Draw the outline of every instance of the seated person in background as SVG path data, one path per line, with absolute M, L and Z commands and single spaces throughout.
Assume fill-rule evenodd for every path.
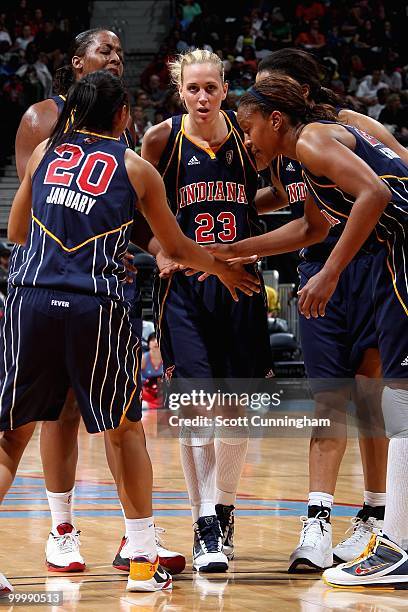
M 163 362 L 155 333 L 151 333 L 148 337 L 147 341 L 149 350 L 142 355 L 141 370 L 143 389 L 143 393 L 142 397 L 143 403 L 143 407 L 151 409 L 161 408 L 163 406 L 162 383 L 161 378 L 163 374 Z
M 267 301 L 268 317 L 278 317 L 280 309 L 279 296 L 277 290 L 270 286 L 265 285 L 265 289 L 267 296 Z

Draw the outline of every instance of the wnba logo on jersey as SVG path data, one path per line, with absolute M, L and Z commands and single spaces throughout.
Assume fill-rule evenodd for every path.
M 334 217 L 325 210 L 324 209 L 320 209 L 321 214 L 323 215 L 330 225 L 332 227 L 336 225 L 341 223 L 342 222 L 338 219 Z
M 228 150 L 226 153 L 226 161 L 228 165 L 231 165 L 233 160 L 233 150 Z

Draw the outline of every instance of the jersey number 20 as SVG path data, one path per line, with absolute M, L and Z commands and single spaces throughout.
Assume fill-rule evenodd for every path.
M 215 223 L 214 217 L 209 213 L 200 213 L 195 217 L 195 221 L 200 225 L 195 231 L 195 238 L 197 243 L 211 243 L 215 242 L 215 234 L 213 231 Z M 221 242 L 232 242 L 236 237 L 236 220 L 234 214 L 230 212 L 220 212 L 216 218 L 217 221 L 223 223 L 223 229 L 216 235 Z
M 70 187 L 75 173 L 68 171 L 78 167 L 82 162 L 82 167 L 76 179 L 77 186 L 83 192 L 95 196 L 100 196 L 106 192 L 112 179 L 118 165 L 117 161 L 113 155 L 100 151 L 96 151 L 85 156 L 83 149 L 78 145 L 66 143 L 56 147 L 54 151 L 60 157 L 49 163 L 45 176 L 44 184 L 58 185 Z

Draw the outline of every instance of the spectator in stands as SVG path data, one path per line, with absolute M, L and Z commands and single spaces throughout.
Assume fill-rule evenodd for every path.
M 27 67 L 27 69 L 22 79 L 23 87 L 24 104 L 24 108 L 27 108 L 32 105 L 44 99 L 44 89 L 38 77 L 35 67 L 32 65 Z
M 154 114 L 154 109 L 148 96 L 146 92 L 142 90 L 136 91 L 135 100 L 135 106 L 142 108 L 144 114 L 151 123 L 153 122 Z
M 44 20 L 43 13 L 41 8 L 37 8 L 34 12 L 34 16 L 32 22 L 30 23 L 32 32 L 35 37 L 44 27 Z
M 292 30 L 291 25 L 284 16 L 280 7 L 276 7 L 272 10 L 270 19 L 264 29 L 267 34 L 269 42 L 272 43 L 274 49 L 278 49 L 284 46 L 289 45 L 292 41 Z M 259 39 L 255 40 L 257 44 Z
M 249 18 L 245 18 L 241 30 L 241 32 L 237 38 L 235 45 L 235 50 L 238 55 L 241 55 L 243 50 L 244 45 L 248 45 L 254 47 L 255 45 L 254 38 L 251 32 L 252 26 L 251 22 Z
M 387 127 L 393 134 L 396 139 L 404 145 L 408 144 L 408 108 L 406 105 L 402 106 L 400 95 L 396 93 L 392 93 L 387 97 L 386 106 L 381 112 L 379 116 L 379 121 Z
M 0 47 L 1 51 L 0 52 L 4 52 L 6 51 L 11 47 L 12 43 L 11 38 L 9 32 L 4 23 L 0 23 Z
M 374 69 L 371 75 L 366 76 L 361 82 L 356 93 L 357 99 L 363 103 L 367 107 L 372 106 L 378 103 L 377 93 L 380 88 L 385 86 L 382 80 L 381 70 L 377 69 Z
M 57 28 L 54 20 L 49 19 L 44 22 L 44 27 L 35 37 L 35 42 L 39 52 L 45 53 L 48 59 L 48 65 L 50 65 L 53 73 L 62 63 L 60 43 L 61 39 L 59 30 Z
M 1 241 L 0 244 L 0 269 L 7 273 L 8 271 L 9 266 L 9 262 L 11 251 L 9 247 L 8 247 L 6 243 Z
M 189 27 L 191 23 L 196 17 L 202 13 L 201 5 L 197 2 L 194 2 L 194 0 L 183 0 L 182 11 L 182 20 L 181 24 L 184 31 Z
M 143 107 L 139 105 L 135 105 L 132 110 L 132 117 L 134 124 L 136 136 L 135 147 L 141 147 L 143 137 L 145 133 L 152 125 L 145 113 Z
M 368 107 L 368 115 L 374 119 L 378 120 L 381 112 L 385 107 L 387 99 L 390 93 L 389 89 L 385 86 L 384 86 L 377 90 L 377 103 L 373 104 L 374 105 Z
M 29 67 L 33 66 L 36 70 L 37 76 L 44 89 L 44 97 L 47 98 L 52 95 L 52 76 L 46 65 L 42 60 L 34 43 L 30 43 L 27 47 L 26 52 L 26 63 L 21 66 L 17 71 L 16 74 L 22 78 L 25 74 Z
M 296 6 L 295 12 L 295 16 L 300 22 L 309 23 L 316 19 L 321 19 L 325 14 L 325 8 L 323 4 L 318 1 L 308 0 L 304 0 Z
M 385 83 L 392 92 L 400 92 L 402 88 L 402 77 L 400 72 L 394 68 L 391 62 L 387 62 L 386 66 L 383 72 L 381 80 Z
M 141 371 L 143 387 L 143 403 L 145 408 L 152 409 L 162 408 L 163 404 L 162 384 L 163 368 L 163 362 L 156 336 L 154 332 L 149 335 L 147 340 L 149 350 L 142 355 L 141 367 Z
M 148 85 L 144 89 L 148 97 L 150 102 L 150 106 L 156 109 L 162 107 L 163 105 L 166 94 L 166 89 L 161 88 L 161 83 L 159 75 L 155 74 L 150 75 Z
M 15 48 L 24 50 L 25 51 L 28 45 L 29 44 L 34 41 L 34 37 L 32 33 L 31 27 L 29 24 L 25 24 L 27 25 L 24 25 L 22 31 L 22 35 L 16 38 L 15 44 Z
M 295 45 L 303 48 L 307 50 L 314 50 L 318 51 L 324 48 L 326 44 L 326 39 L 324 35 L 320 30 L 319 20 L 315 19 L 310 23 L 309 30 L 305 32 L 301 32 L 297 37 L 295 41 Z
M 357 48 L 371 49 L 378 46 L 378 39 L 374 30 L 372 21 L 368 19 L 364 22 L 363 27 L 360 27 L 354 36 L 353 41 L 354 46 Z
M 177 91 L 169 90 L 165 99 L 164 106 L 163 104 L 165 118 L 167 118 L 184 113 L 185 109 L 182 104 L 179 95 Z
M 155 55 L 153 59 L 144 70 L 141 75 L 140 80 L 142 88 L 147 88 L 149 84 L 150 75 L 154 74 L 159 75 L 161 87 L 164 88 L 168 87 L 170 82 L 170 77 L 168 67 L 169 51 L 166 45 L 162 45 L 159 50 L 159 52 Z
M 257 71 L 257 65 L 258 63 L 256 58 L 255 51 L 253 47 L 248 45 L 243 46 L 243 51 L 242 55 L 244 60 L 243 68 L 245 72 L 249 72 L 253 74 L 253 81 Z

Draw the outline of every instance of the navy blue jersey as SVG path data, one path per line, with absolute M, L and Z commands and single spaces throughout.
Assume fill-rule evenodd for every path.
M 401 160 L 397 154 L 375 138 L 361 130 L 348 125 L 342 125 L 356 138 L 355 154 L 365 161 L 390 190 L 390 201 L 380 218 L 369 241 L 392 241 L 392 236 L 400 236 L 405 241 L 405 230 L 407 225 L 408 203 L 408 166 Z M 304 174 L 307 186 L 320 209 L 338 225 L 346 223 L 355 200 L 353 196 L 343 191 L 327 177 L 316 177 L 304 166 Z M 323 121 L 319 123 L 331 123 Z
M 22 264 L 13 271 L 12 286 L 46 287 L 61 290 L 107 296 L 114 299 L 123 299 L 123 288 L 125 273 L 122 258 L 127 248 L 136 198 L 136 194 L 129 180 L 124 161 L 126 146 L 117 139 L 87 132 L 80 131 L 68 142 L 64 142 L 45 154 L 32 178 L 32 219 L 30 232 L 25 249 L 26 255 Z
M 304 204 L 307 193 L 307 189 L 303 173 L 302 165 L 297 161 L 281 155 L 279 155 L 272 161 L 271 168 L 272 172 L 282 185 L 287 193 L 288 201 L 292 217 L 295 219 L 303 217 L 304 213 Z M 332 226 L 328 235 L 321 243 L 315 244 L 301 249 L 300 256 L 307 261 L 326 261 L 341 234 L 341 228 L 335 226 L 330 219 L 328 219 Z
M 253 161 L 243 141 L 243 135 L 232 111 L 223 112 L 228 129 L 227 136 L 216 152 L 203 147 L 186 134 L 184 127 L 185 115 L 172 117 L 172 130 L 158 168 L 164 180 L 169 204 L 184 234 L 200 244 L 235 242 L 260 233 L 257 221 L 257 212 L 254 204 L 257 182 L 257 171 Z

